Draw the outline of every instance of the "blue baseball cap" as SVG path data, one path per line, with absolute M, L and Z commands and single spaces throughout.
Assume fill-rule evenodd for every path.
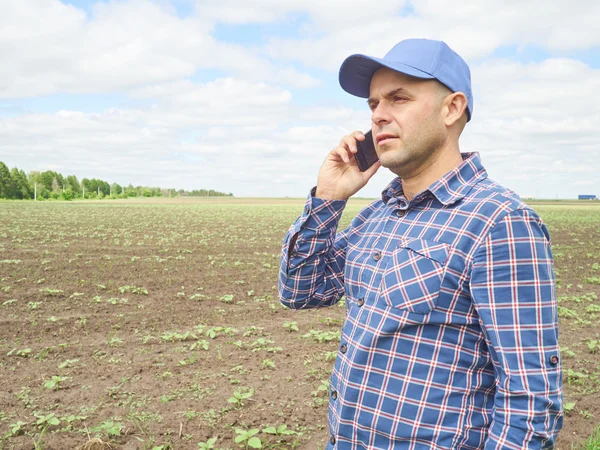
M 464 93 L 468 101 L 467 112 L 470 121 L 473 111 L 473 98 L 472 94 L 470 70 L 466 62 L 444 42 L 426 39 L 407 39 L 398 43 L 382 58 L 373 57 L 360 54 L 351 55 L 342 63 L 339 74 L 339 81 L 342 88 L 350 94 L 363 98 L 369 98 L 371 78 L 378 69 L 385 67 L 407 75 L 423 79 L 436 79 L 452 91 Z

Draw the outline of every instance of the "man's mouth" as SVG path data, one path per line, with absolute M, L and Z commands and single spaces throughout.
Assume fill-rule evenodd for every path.
M 392 140 L 392 139 L 396 139 L 399 138 L 395 135 L 387 133 L 381 133 L 376 135 L 376 143 L 379 145 L 383 145 Z

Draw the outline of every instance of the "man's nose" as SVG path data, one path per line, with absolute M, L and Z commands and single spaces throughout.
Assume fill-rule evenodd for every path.
M 384 102 L 380 102 L 372 111 L 372 122 L 375 124 L 389 123 L 391 119 L 389 108 Z

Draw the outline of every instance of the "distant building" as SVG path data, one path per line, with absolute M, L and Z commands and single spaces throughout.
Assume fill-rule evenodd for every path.
M 589 194 L 585 194 L 583 195 L 578 195 L 578 200 L 598 200 L 598 196 L 597 195 Z

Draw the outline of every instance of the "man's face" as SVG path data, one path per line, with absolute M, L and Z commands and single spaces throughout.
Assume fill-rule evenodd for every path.
M 444 94 L 442 86 L 436 80 L 423 80 L 407 76 L 383 67 L 373 75 L 370 86 L 369 106 L 372 112 L 372 130 L 378 155 L 382 165 L 402 177 L 409 177 L 417 173 L 435 152 L 443 146 L 447 138 L 446 128 L 441 113 L 441 105 Z

